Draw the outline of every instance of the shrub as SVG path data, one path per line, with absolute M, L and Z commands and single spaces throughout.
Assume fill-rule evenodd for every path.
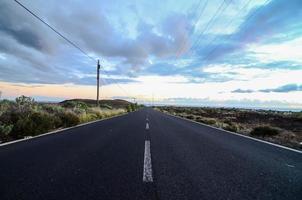
M 5 141 L 8 140 L 10 132 L 12 131 L 13 125 L 0 125 L 0 144 L 1 142 L 1 141 Z
M 18 108 L 21 112 L 25 112 L 29 110 L 32 110 L 35 104 L 35 102 L 33 98 L 24 96 L 24 95 L 21 96 L 16 98 L 15 100 Z
M 214 119 L 204 119 L 204 123 L 211 125 L 216 124 L 216 120 Z
M 112 106 L 111 106 L 107 104 L 102 104 L 104 105 L 100 105 L 100 108 L 111 109 L 112 109 Z
M 77 109 L 81 109 L 86 111 L 88 109 L 88 105 L 86 103 L 79 101 L 67 101 L 63 103 L 63 107 L 68 108 Z
M 128 104 L 126 108 L 127 110 L 127 112 L 129 112 L 133 111 L 132 108 L 131 104 Z
M 62 106 L 49 104 L 44 104 L 42 107 L 43 110 L 49 113 L 56 114 L 60 114 L 58 113 L 64 112 L 64 108 Z
M 15 106 L 15 102 L 4 99 L 5 100 L 0 100 L 0 115 L 8 110 L 12 109 L 13 106 Z
M 96 114 L 91 113 L 87 114 L 85 113 L 85 114 L 80 115 L 79 119 L 81 123 L 83 123 L 96 120 L 99 119 L 99 116 Z
M 228 124 L 225 128 L 224 126 L 224 129 L 229 131 L 236 132 L 238 131 L 238 127 L 234 124 L 230 124 L 232 123 Z
M 67 127 L 74 126 L 80 123 L 80 118 L 75 114 L 71 112 L 64 112 L 59 115 L 59 116 L 61 120 L 62 124 L 62 126 Z
M 61 123 L 59 119 L 55 116 L 47 113 L 41 112 L 35 112 L 24 118 L 20 118 L 14 125 L 10 135 L 15 139 L 22 138 L 25 136 L 33 136 L 41 134 L 47 132 L 56 128 Z
M 263 137 L 268 136 L 273 136 L 279 134 L 279 130 L 276 129 L 268 126 L 259 126 L 261 127 L 257 127 L 252 130 L 250 134 L 254 136 L 259 136 Z
M 194 115 L 190 115 L 186 116 L 187 119 L 194 120 L 195 119 Z
M 24 96 L 24 95 L 21 96 L 16 98 L 15 100 L 17 104 L 17 105 L 21 106 L 28 105 L 33 105 L 35 102 L 33 98 Z

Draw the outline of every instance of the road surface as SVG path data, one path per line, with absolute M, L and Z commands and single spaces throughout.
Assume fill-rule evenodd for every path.
M 73 200 L 98 199 L 110 200 L 115 199 L 130 200 L 141 199 L 184 200 L 182 199 L 198 200 L 211 199 L 302 199 L 302 154 L 232 134 L 171 116 L 147 108 L 136 112 L 57 133 L 0 147 L 0 199 L 22 200 L 73 199 Z

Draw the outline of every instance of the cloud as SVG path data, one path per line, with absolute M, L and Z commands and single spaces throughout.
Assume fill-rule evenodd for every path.
M 179 48 L 184 44 L 189 44 L 188 30 L 190 29 L 191 23 L 190 19 L 184 14 L 173 12 L 166 16 L 159 25 L 155 26 L 147 22 L 142 19 L 138 19 L 138 24 L 135 29 L 137 34 L 134 38 L 126 35 L 112 23 L 112 19 L 107 14 L 105 10 L 99 9 L 95 5 L 101 4 L 96 1 L 90 4 L 82 2 L 66 1 L 62 4 L 56 1 L 52 2 L 45 8 L 44 1 L 39 1 L 35 2 L 25 2 L 25 5 L 32 9 L 46 21 L 57 29 L 64 35 L 80 46 L 91 55 L 109 60 L 115 60 L 115 68 L 126 77 L 120 82 L 124 82 L 127 78 L 132 77 L 139 71 L 146 68 L 149 64 L 149 58 L 159 59 L 171 57 L 175 56 Z M 1 76 L 1 81 L 32 83 L 66 83 L 87 84 L 89 81 L 78 79 L 75 72 L 91 72 L 95 68 L 88 67 L 83 58 L 79 61 L 78 58 L 79 52 L 73 48 L 44 25 L 28 13 L 13 1 L 0 1 L 0 53 L 9 58 L 0 60 Z M 93 63 L 88 65 L 95 67 Z M 75 63 L 76 60 L 80 63 Z
M 302 85 L 296 84 L 286 84 L 288 85 L 284 85 L 276 88 L 263 89 L 259 90 L 250 90 L 237 89 L 230 92 L 232 93 L 251 93 L 256 92 L 271 93 L 269 92 L 284 93 L 291 92 L 302 91 Z
M 296 38 L 302 35 L 301 31 L 296 31 L 302 28 L 302 2 L 299 0 L 293 0 L 289 1 L 285 0 L 272 0 L 267 4 L 251 10 L 245 19 L 243 23 L 239 26 L 237 31 L 231 34 L 225 35 L 221 35 L 218 41 L 209 48 L 208 49 L 215 49 L 210 54 L 207 49 L 199 48 L 198 52 L 201 53 L 208 52 L 207 59 L 211 60 L 215 60 L 223 56 L 245 48 L 250 44 L 264 42 L 272 42 L 270 43 L 279 42 L 282 40 L 288 40 Z M 285 35 L 284 33 L 288 33 Z
M 230 92 L 235 93 L 252 93 L 255 91 L 251 90 L 245 90 L 241 89 L 237 89 Z
M 56 44 L 49 40 L 54 38 L 47 32 L 45 27 L 41 26 L 37 20 L 33 19 L 31 15 L 23 13 L 26 12 L 13 1 L 0 1 L 0 11 L 1 15 L 0 20 L 0 32 L 4 33 L 14 39 L 19 43 L 24 46 L 32 48 L 39 51 L 46 52 L 51 52 Z
M 284 85 L 276 88 L 271 89 L 267 89 L 259 90 L 261 92 L 274 92 L 283 93 L 297 91 L 302 91 L 302 85 L 294 84 L 286 84 L 288 85 Z
M 76 38 L 76 43 L 84 47 L 90 52 L 92 52 L 96 55 L 101 55 L 110 58 L 119 58 L 124 61 L 120 64 L 128 65 L 134 69 L 138 69 L 147 64 L 147 61 L 150 56 L 161 57 L 174 56 L 180 47 L 184 42 L 188 43 L 188 31 L 190 27 L 190 21 L 186 15 L 177 13 L 172 13 L 163 20 L 156 28 L 152 25 L 140 19 L 136 28 L 137 35 L 135 38 L 131 38 L 123 34 L 110 23 L 110 20 L 105 13 L 87 5 L 85 9 L 77 7 L 73 4 L 69 6 L 69 12 L 54 12 L 52 18 L 53 23 L 63 31 L 72 35 L 72 38 Z M 66 9 L 66 4 L 55 8 L 62 11 Z
M 155 101 L 156 106 L 157 105 L 172 105 L 179 106 L 183 105 L 196 106 L 222 107 L 235 107 L 240 108 L 261 109 L 270 109 L 285 110 L 289 110 L 300 111 L 302 107 L 302 103 L 295 103 L 295 104 L 284 101 L 274 100 L 265 101 L 253 99 L 244 99 L 236 100 L 238 99 L 230 100 L 218 100 L 207 98 L 167 98 L 165 99 L 159 99 Z
M 296 37 L 301 36 L 301 1 L 272 0 L 268 5 L 262 5 L 265 0 L 252 1 L 249 7 L 237 15 L 238 10 L 243 2 L 234 3 L 224 10 L 210 30 L 205 31 L 201 36 L 199 32 L 213 15 L 220 0 L 211 1 L 196 26 L 192 27 L 195 23 L 200 13 L 195 0 L 186 2 L 186 8 L 178 5 L 171 1 L 143 1 L 138 2 L 134 0 L 124 1 L 81 1 L 67 0 L 63 2 L 56 0 L 47 2 L 40 0 L 34 1 L 24 0 L 23 3 L 92 56 L 100 59 L 103 66 L 101 73 L 104 83 L 101 85 L 118 83 L 124 86 L 135 94 L 144 93 L 150 94 L 152 90 L 165 97 L 203 97 L 208 96 L 220 98 L 234 98 L 241 97 L 240 93 L 257 93 L 254 98 L 262 99 L 287 98 L 293 101 L 299 101 L 302 92 L 281 93 L 287 89 L 274 88 L 276 82 L 283 86 L 289 83 L 300 83 L 301 63 L 297 56 L 293 57 L 291 52 L 298 52 L 293 46 L 299 47 L 299 43 L 286 43 L 292 51 L 286 51 L 292 57 L 281 57 L 269 48 L 277 48 L 275 43 L 291 40 Z M 0 80 L 9 84 L 40 85 L 63 86 L 72 84 L 76 88 L 92 88 L 90 93 L 95 92 L 94 87 L 96 80 L 96 63 L 88 59 L 19 6 L 13 1 L 0 1 Z M 184 51 L 191 45 L 190 37 L 195 38 L 200 36 L 202 40 L 198 50 L 198 54 L 187 54 L 177 57 L 180 49 Z M 201 57 L 217 45 L 218 47 L 208 60 Z M 235 25 L 225 30 L 226 22 L 236 16 Z M 267 50 L 274 59 L 266 60 L 256 54 L 267 57 Z M 204 45 L 217 36 L 218 40 L 208 46 Z M 259 46 L 269 47 L 259 51 Z M 222 91 L 230 91 L 234 89 L 238 89 L 231 92 L 218 93 Z M 262 6 L 257 12 L 255 5 Z M 22 93 L 27 88 L 20 86 Z M 283 46 L 279 46 L 280 52 L 284 50 Z M 84 89 L 83 93 L 88 91 Z

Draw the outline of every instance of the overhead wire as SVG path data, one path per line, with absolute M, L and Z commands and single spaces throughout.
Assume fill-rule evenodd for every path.
M 200 19 L 203 14 L 206 7 L 208 3 L 208 0 L 206 0 L 202 7 L 200 12 L 198 16 L 195 20 L 195 21 L 194 25 L 192 25 L 188 35 L 190 36 L 195 29 L 196 25 Z M 179 50 L 178 50 L 176 55 L 177 55 L 178 58 L 182 52 L 187 44 L 187 40 L 185 40 L 185 42 L 184 40 L 180 46 Z M 200 0 L 197 7 L 196 8 L 195 12 L 197 12 L 197 11 L 199 8 L 201 4 L 202 0 Z
M 212 25 L 215 21 L 218 16 L 227 8 L 232 0 L 226 1 L 228 0 L 223 0 L 214 14 L 203 29 L 201 33 L 199 33 L 199 37 L 197 39 L 193 44 L 188 50 L 188 52 L 192 49 L 193 49 L 197 46 L 199 45 L 202 40 L 201 39 L 204 33 L 208 31 L 208 30 Z
M 76 48 L 80 51 L 86 56 L 90 59 L 94 61 L 95 61 L 97 60 L 92 57 L 87 54 L 89 53 L 87 53 L 77 45 L 66 37 L 45 21 L 40 17 L 34 13 L 30 10 L 24 5 L 17 0 L 13 0 L 22 7 L 37 19 L 47 26 L 61 37 L 66 41 L 72 45 L 72 46 Z
M 263 6 L 262 6 L 258 8 L 250 15 L 249 15 L 245 21 L 245 22 L 247 22 L 252 19 L 255 15 L 256 14 L 262 10 L 263 8 Z M 215 46 L 205 57 L 204 60 L 207 60 L 208 61 L 210 56 L 218 49 L 219 45 Z M 224 39 L 227 40 L 232 36 L 234 35 L 230 34 Z M 242 29 L 244 30 L 246 28 L 247 24 L 248 23 L 245 23 L 245 24 Z M 270 1 L 272 0 L 266 0 L 264 4 L 265 5 Z
M 253 0 L 247 0 L 245 4 L 244 3 L 243 7 L 240 8 L 238 14 L 237 12 L 236 17 L 232 18 L 227 24 L 225 27 L 222 27 L 226 30 L 228 29 L 231 24 L 233 24 L 233 23 L 241 13 L 241 11 L 247 8 L 248 6 L 252 1 Z M 213 44 L 218 38 L 219 40 L 219 36 L 214 37 L 207 45 L 204 46 L 206 47 L 203 49 L 206 49 L 212 45 L 210 44 Z
M 95 62 L 98 60 L 92 57 L 86 52 L 76 44 L 69 39 L 61 33 L 59 31 L 44 20 L 32 11 L 20 2 L 18 0 L 14 0 L 16 3 L 24 9 L 41 22 L 53 31 L 67 42 L 75 48 L 77 49 L 87 57 L 91 60 Z M 122 91 L 126 94 L 128 93 L 113 79 L 112 79 Z M 108 73 L 104 70 L 104 71 L 107 75 L 108 77 Z M 104 68 L 102 65 L 101 67 L 104 69 Z M 126 95 L 129 96 L 131 95 Z

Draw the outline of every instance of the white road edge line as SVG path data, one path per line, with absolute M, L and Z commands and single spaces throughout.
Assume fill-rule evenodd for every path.
M 271 145 L 277 147 L 288 150 L 293 151 L 298 153 L 302 153 L 302 151 L 290 148 L 291 147 L 288 147 L 273 143 L 259 139 L 248 136 L 233 132 L 225 130 L 221 128 L 214 127 L 203 123 L 199 122 L 184 118 L 167 113 L 161 112 L 162 113 L 166 114 L 173 117 L 188 121 L 198 124 L 202 125 L 215 129 L 225 132 L 229 133 L 242 137 L 250 139 L 256 141 Z
M 150 129 L 149 128 L 149 123 L 147 121 L 146 126 L 146 130 Z
M 16 143 L 29 140 L 36 138 L 37 138 L 61 132 L 71 129 L 77 128 L 83 126 L 91 124 L 102 121 L 111 119 L 117 117 L 123 116 L 129 114 L 127 113 L 123 113 L 125 114 L 118 115 L 111 117 L 103 119 L 93 121 L 85 123 L 80 124 L 75 126 L 70 127 L 56 130 L 42 134 L 35 136 L 28 136 L 22 139 L 20 139 L 0 144 L 0 147 L 8 145 L 15 143 Z
M 143 182 L 153 182 L 152 169 L 151 159 L 150 142 L 151 141 L 147 140 L 145 142 L 144 158 L 144 162 L 143 177 Z

